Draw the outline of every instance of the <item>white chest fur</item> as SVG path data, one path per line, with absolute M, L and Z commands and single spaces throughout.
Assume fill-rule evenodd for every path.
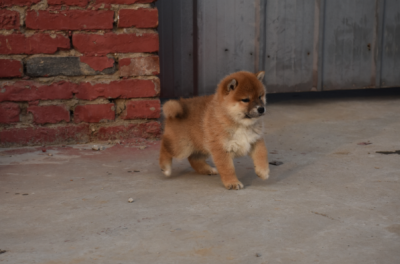
M 233 153 L 236 156 L 240 156 L 247 155 L 251 149 L 251 145 L 262 137 L 262 123 L 260 122 L 250 126 L 241 126 L 232 133 L 230 138 L 227 139 L 225 146 L 226 151 Z

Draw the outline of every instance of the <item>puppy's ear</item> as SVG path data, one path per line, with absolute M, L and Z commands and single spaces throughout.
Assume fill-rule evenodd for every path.
M 262 81 L 264 77 L 265 73 L 265 71 L 261 71 L 257 73 L 256 72 L 257 79 L 260 81 Z
M 229 92 L 233 90 L 237 87 L 237 83 L 236 79 L 232 79 L 228 84 L 227 87 L 227 91 Z

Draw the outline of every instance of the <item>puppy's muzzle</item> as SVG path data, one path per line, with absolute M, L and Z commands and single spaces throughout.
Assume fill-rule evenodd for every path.
M 246 118 L 256 118 L 262 116 L 265 112 L 265 107 L 263 106 L 256 106 L 258 107 L 254 107 L 250 112 L 246 114 Z

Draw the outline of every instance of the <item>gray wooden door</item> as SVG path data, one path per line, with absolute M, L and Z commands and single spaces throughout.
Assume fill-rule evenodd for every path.
M 214 92 L 217 84 L 225 75 L 238 70 L 256 71 L 266 70 L 265 83 L 269 93 L 337 90 L 348 89 L 392 87 L 400 87 L 400 0 L 160 0 L 156 3 L 160 13 L 160 48 L 162 96 L 167 98 L 209 94 Z

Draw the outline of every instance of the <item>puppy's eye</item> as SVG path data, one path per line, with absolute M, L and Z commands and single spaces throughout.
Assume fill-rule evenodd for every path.
M 251 99 L 245 98 L 247 99 L 242 99 L 241 101 L 246 103 L 251 101 L 249 100 Z

